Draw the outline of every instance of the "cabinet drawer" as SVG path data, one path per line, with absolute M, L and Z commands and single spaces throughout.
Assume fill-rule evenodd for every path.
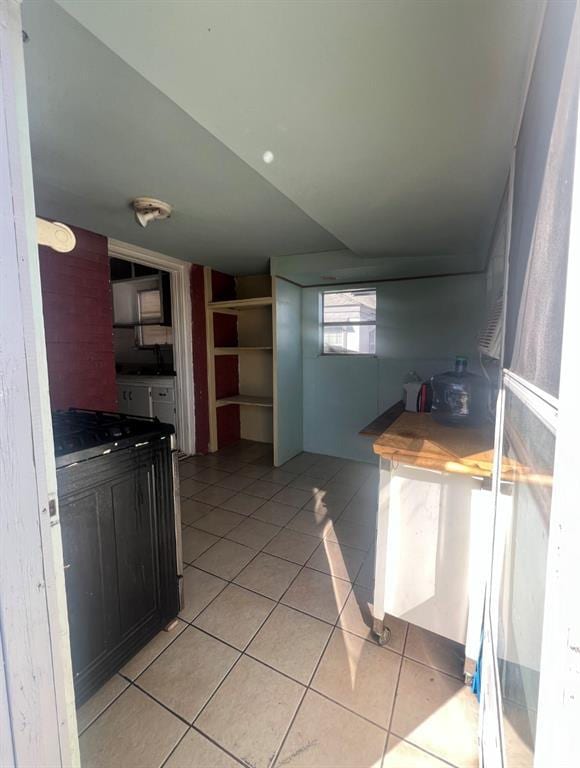
M 152 400 L 158 402 L 169 402 L 173 403 L 175 399 L 174 392 L 174 388 L 170 387 L 153 386 L 151 390 Z

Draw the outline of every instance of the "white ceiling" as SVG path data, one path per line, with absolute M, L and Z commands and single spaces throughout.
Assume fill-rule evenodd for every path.
M 31 104 L 35 174 L 54 198 L 104 198 L 111 172 L 124 195 L 158 194 L 177 205 L 177 217 L 146 237 L 172 239 L 160 229 L 180 226 L 180 249 L 190 247 L 191 257 L 203 261 L 204 248 L 219 260 L 220 250 L 228 254 L 227 269 L 237 258 L 247 261 L 260 246 L 260 257 L 350 248 L 351 256 L 399 266 L 404 256 L 410 273 L 442 271 L 451 261 L 467 271 L 481 267 L 505 182 L 540 3 L 509 0 L 373 0 L 369 2 L 268 0 L 221 2 L 58 0 L 62 7 L 120 58 L 113 56 L 49 1 L 25 4 L 25 26 L 37 22 L 27 49 L 27 60 L 35 58 Z M 71 132 L 51 104 L 58 95 L 67 118 L 86 128 L 90 111 L 89 138 Z M 112 159 L 91 178 L 104 146 L 90 134 L 104 131 Z M 143 156 L 143 140 L 152 141 L 160 155 L 155 164 Z M 238 205 L 233 207 L 230 182 L 235 176 Z M 261 159 L 267 149 L 275 155 L 271 165 Z M 257 229 L 263 237 L 257 245 L 251 236 Z M 107 222 L 115 203 L 101 214 Z M 272 227 L 271 207 L 279 217 Z M 64 78 L 66 90 L 54 78 Z
M 157 251 L 238 274 L 266 273 L 270 256 L 339 248 L 343 245 L 194 120 L 113 53 L 52 1 L 24 3 L 23 22 L 30 39 L 25 50 L 36 208 L 40 214 Z M 128 203 L 141 194 L 172 202 L 175 209 L 171 219 L 141 228 L 135 221 Z

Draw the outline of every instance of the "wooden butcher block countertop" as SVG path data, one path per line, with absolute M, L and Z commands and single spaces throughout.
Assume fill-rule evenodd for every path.
M 404 412 L 373 442 L 374 452 L 382 458 L 407 465 L 459 474 L 463 474 L 481 477 L 491 477 L 493 462 L 493 445 L 494 439 L 492 426 L 480 428 L 466 427 L 450 427 L 437 423 L 429 413 L 418 413 Z

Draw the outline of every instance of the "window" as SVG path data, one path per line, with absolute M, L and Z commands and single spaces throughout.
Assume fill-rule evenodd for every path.
M 155 325 L 146 325 L 137 327 L 136 344 L 139 347 L 165 346 L 169 346 L 173 344 L 172 333 L 172 328 L 167 326 Z
M 363 289 L 322 293 L 322 354 L 351 354 L 374 355 L 376 351 L 376 289 Z
M 136 346 L 141 347 L 172 345 L 172 328 L 169 326 L 164 326 L 154 322 L 160 320 L 162 315 L 161 300 L 161 292 L 157 289 L 147 289 L 138 292 L 137 296 L 138 300 L 139 321 L 141 324 L 136 327 Z

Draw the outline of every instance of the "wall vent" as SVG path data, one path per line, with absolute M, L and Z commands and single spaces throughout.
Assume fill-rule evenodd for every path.
M 478 348 L 481 354 L 494 358 L 499 360 L 501 352 L 501 333 L 503 325 L 503 291 L 500 291 L 489 312 L 486 324 L 478 339 Z

